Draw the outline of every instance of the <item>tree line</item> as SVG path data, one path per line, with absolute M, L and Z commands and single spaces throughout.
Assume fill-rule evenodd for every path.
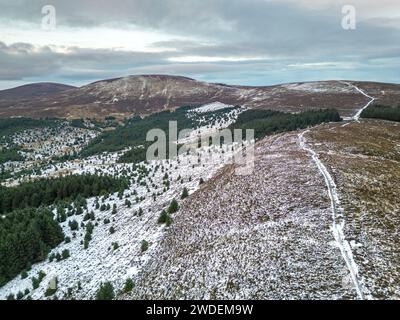
M 6 119 L 0 119 L 0 137 L 9 135 L 21 131 L 29 129 L 38 128 L 49 127 L 53 127 L 57 126 L 60 122 L 59 120 L 51 119 L 42 119 L 20 118 L 8 118 Z
M 321 109 L 319 110 L 312 110 L 294 114 L 268 110 L 248 110 L 240 114 L 236 122 L 229 127 L 232 129 L 255 129 L 255 139 L 260 139 L 268 135 L 277 133 L 302 129 L 322 123 L 327 122 L 338 122 L 342 120 L 336 109 Z
M 12 161 L 23 161 L 24 159 L 18 152 L 19 149 L 17 147 L 14 147 L 10 148 L 4 148 L 0 149 L 0 164 L 7 163 L 5 162 Z
M 32 209 L 16 210 L 0 220 L 0 287 L 8 282 L 24 270 L 29 269 L 31 264 L 45 260 L 50 250 L 55 247 L 63 241 L 64 237 L 62 230 L 57 221 L 54 220 L 52 212 L 48 209 Z
M 400 121 L 400 105 L 396 107 L 384 106 L 385 105 L 373 104 L 375 105 L 371 105 L 362 111 L 361 116 L 363 118 L 371 118 L 387 120 L 394 121 Z
M 14 210 L 32 207 L 37 208 L 41 206 L 47 206 L 62 200 L 73 200 L 79 197 L 86 198 L 125 190 L 129 185 L 128 179 L 124 178 L 116 178 L 108 176 L 103 176 L 87 174 L 88 175 L 72 175 L 50 179 L 44 178 L 30 182 L 26 182 L 14 187 L 0 187 L 0 214 L 8 213 Z

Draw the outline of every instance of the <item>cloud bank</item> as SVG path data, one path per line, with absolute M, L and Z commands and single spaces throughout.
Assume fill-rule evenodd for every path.
M 79 85 L 98 79 L 133 74 L 148 74 L 155 73 L 184 75 L 204 80 L 234 84 L 265 85 L 284 82 L 335 79 L 350 79 L 393 82 L 400 82 L 400 4 L 396 1 L 388 0 L 380 1 L 356 0 L 352 1 L 356 9 L 357 26 L 356 30 L 344 30 L 341 26 L 343 1 L 323 0 L 318 1 L 304 0 L 248 0 L 244 1 L 234 0 L 121 0 L 117 2 L 103 0 L 69 1 L 56 1 L 0 0 L 0 89 L 20 83 L 36 81 L 56 81 Z M 49 4 L 56 8 L 57 28 L 53 31 L 41 30 L 42 6 Z

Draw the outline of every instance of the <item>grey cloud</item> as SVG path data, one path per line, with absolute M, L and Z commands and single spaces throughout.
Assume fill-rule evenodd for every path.
M 122 29 L 130 25 L 186 37 L 188 40 L 161 41 L 153 44 L 154 48 L 173 48 L 176 52 L 149 53 L 139 52 L 125 52 L 109 50 L 104 43 L 105 49 L 71 48 L 69 54 L 60 54 L 45 46 L 36 52 L 28 44 L 0 45 L 0 79 L 19 79 L 44 75 L 60 74 L 67 78 L 80 79 L 131 73 L 171 73 L 219 79 L 261 79 L 257 81 L 271 81 L 272 77 L 276 77 L 276 82 L 294 77 L 307 77 L 304 71 L 284 69 L 286 65 L 327 61 L 354 65 L 353 71 L 339 69 L 327 71 L 322 67 L 307 71 L 313 76 L 327 77 L 332 76 L 344 78 L 369 75 L 364 70 L 371 70 L 370 80 L 379 75 L 383 80 L 385 72 L 393 80 L 389 65 L 399 65 L 400 41 L 399 20 L 379 18 L 360 20 L 355 31 L 344 31 L 341 27 L 341 6 L 333 0 L 327 9 L 317 7 L 312 10 L 306 6 L 296 5 L 293 1 L 237 0 L 123 0 L 116 1 L 100 0 L 36 0 L 0 0 L 0 19 L 40 23 L 40 10 L 43 5 L 52 4 L 57 8 L 58 25 L 92 28 L 109 24 Z M 260 57 L 265 59 L 258 62 L 230 63 L 172 63 L 167 59 L 186 55 L 221 57 Z

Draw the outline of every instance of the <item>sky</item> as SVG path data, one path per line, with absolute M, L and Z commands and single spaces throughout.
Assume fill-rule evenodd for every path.
M 178 0 L 120 0 L 116 1 L 94 0 L 0 0 L 0 90 L 32 82 L 57 82 L 79 86 L 98 80 L 138 74 L 162 74 L 181 75 L 204 81 L 232 84 L 253 85 L 269 85 L 290 82 L 341 79 L 400 83 L 400 0 Z M 351 9 L 346 9 L 345 5 L 352 5 Z

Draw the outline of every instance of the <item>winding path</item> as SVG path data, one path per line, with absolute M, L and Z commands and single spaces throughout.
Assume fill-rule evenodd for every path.
M 366 290 L 363 285 L 363 282 L 359 274 L 359 270 L 354 258 L 351 247 L 345 236 L 343 229 L 344 229 L 345 221 L 343 212 L 343 208 L 341 208 L 336 185 L 326 166 L 321 161 L 317 153 L 307 145 L 305 135 L 311 130 L 306 130 L 298 135 L 300 148 L 309 153 L 323 176 L 327 187 L 331 203 L 332 217 L 333 222 L 332 225 L 332 230 L 335 240 L 348 269 L 350 273 L 352 281 L 357 292 L 358 297 L 363 300 L 369 298 L 369 294 L 365 295 Z M 352 87 L 365 96 L 371 99 L 365 106 L 358 110 L 356 114 L 347 120 L 359 122 L 360 116 L 363 110 L 367 108 L 370 104 L 374 102 L 375 98 L 368 95 L 361 89 L 352 84 L 345 82 L 340 82 Z
M 370 101 L 363 107 L 352 117 L 347 120 L 352 120 L 358 122 L 363 111 L 369 106 L 376 100 L 375 98 L 369 95 L 364 91 L 356 86 L 350 83 L 343 81 L 341 81 L 339 82 L 353 88 L 366 97 L 370 99 Z

